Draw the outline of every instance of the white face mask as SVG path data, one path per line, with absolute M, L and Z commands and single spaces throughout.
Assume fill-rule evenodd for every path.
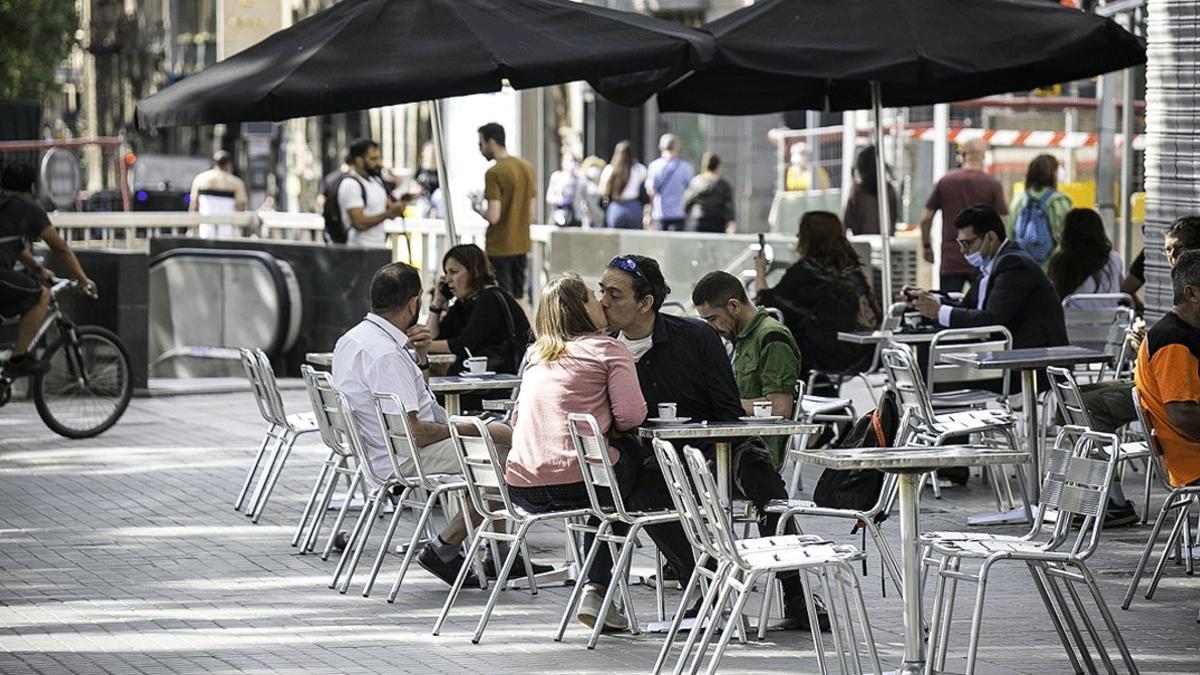
M 978 251 L 967 255 L 965 257 L 966 262 L 976 269 L 982 268 L 986 262 L 981 251 Z

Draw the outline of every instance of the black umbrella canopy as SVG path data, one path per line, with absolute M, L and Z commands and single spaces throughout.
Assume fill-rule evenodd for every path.
M 712 62 L 671 85 L 672 73 L 665 71 L 595 81 L 600 92 L 621 103 L 635 104 L 659 91 L 659 109 L 727 114 L 751 114 L 803 109 L 847 110 L 871 108 L 870 82 L 879 81 L 884 107 L 923 105 L 1033 88 L 1042 85 L 1070 81 L 1145 63 L 1145 44 L 1109 19 L 1065 8 L 1046 0 L 761 0 L 702 27 L 716 39 L 717 52 Z
M 712 55 L 711 36 L 655 17 L 560 0 L 345 0 L 239 53 L 138 103 L 138 123 L 143 127 L 286 119 L 500 90 L 505 80 L 516 88 L 527 88 L 657 68 L 681 69 L 698 64 Z

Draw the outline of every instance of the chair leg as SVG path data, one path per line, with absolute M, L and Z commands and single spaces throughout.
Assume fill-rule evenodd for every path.
M 902 574 L 893 552 L 876 524 L 871 519 L 863 520 L 866 529 L 874 543 L 880 558 L 881 564 L 898 594 L 902 595 Z
M 735 591 L 736 582 L 730 577 L 725 583 L 719 584 L 720 588 L 707 625 L 704 630 L 698 646 L 695 648 L 689 673 L 697 673 L 704 660 L 704 656 L 712 642 L 715 635 L 720 626 L 725 607 L 730 602 L 730 594 Z M 736 571 L 731 571 L 730 575 L 736 574 Z M 685 646 L 685 655 L 689 651 Z M 726 632 L 731 628 L 726 625 Z
M 827 600 L 826 607 L 828 612 L 832 638 L 841 668 L 842 673 L 851 673 L 847 657 L 847 645 L 840 629 L 838 601 L 829 580 L 826 567 L 816 569 L 814 574 L 820 581 Z
M 369 597 L 374 585 L 394 536 L 396 530 L 405 508 L 405 501 L 412 490 L 406 486 L 395 503 L 394 510 L 383 538 L 371 567 L 368 579 L 364 585 L 362 592 L 362 597 Z
M 1065 585 L 1068 593 L 1079 613 L 1080 619 L 1088 633 L 1108 673 L 1116 673 L 1112 662 L 1097 631 L 1088 611 L 1074 586 L 1074 582 L 1068 580 Z
M 1165 570 L 1165 566 L 1169 553 L 1179 540 L 1183 528 L 1187 527 L 1187 512 L 1185 508 L 1180 510 L 1165 547 L 1151 579 L 1150 584 L 1145 595 L 1146 599 L 1152 599 L 1163 574 Z
M 949 566 L 949 557 L 943 555 L 938 565 L 933 597 L 932 612 L 929 624 L 930 630 L 926 647 L 926 675 L 936 669 L 935 662 L 940 651 L 939 646 L 949 630 L 949 622 L 943 621 L 947 605 L 947 589 L 945 572 Z M 949 607 L 953 609 L 953 595 L 949 600 Z
M 706 630 L 705 621 L 711 624 L 720 619 L 720 611 L 715 609 L 716 603 L 728 588 L 728 576 L 733 574 L 732 565 L 722 563 L 719 567 L 705 592 L 693 626 L 686 639 L 673 671 L 673 675 L 681 675 L 690 657 L 699 664 L 694 649 L 699 637 Z
M 1060 609 L 1062 618 L 1077 646 L 1077 653 L 1083 663 L 1084 670 L 1088 673 L 1096 673 L 1097 669 L 1086 643 L 1075 620 L 1070 607 L 1060 588 L 1056 579 L 1046 571 L 1047 567 L 1043 566 L 1042 576 L 1047 588 L 1051 593 L 1056 605 Z
M 673 644 L 677 636 L 689 603 L 699 588 L 703 574 L 698 571 L 707 563 L 707 556 L 702 556 L 696 563 L 696 568 L 684 589 L 683 595 L 677 608 L 652 671 L 652 675 L 659 675 L 670 653 Z
M 1154 469 L 1150 458 L 1143 459 L 1144 474 L 1144 482 L 1143 509 L 1140 521 L 1142 525 L 1146 524 L 1148 521 L 1151 502 L 1151 493 Z
M 656 603 L 657 621 L 661 622 L 665 620 L 665 611 L 666 611 L 664 571 L 663 557 L 661 552 L 656 546 L 655 553 L 655 567 L 657 576 L 656 591 Z
M 301 515 L 295 532 L 291 542 L 292 547 L 298 546 L 304 530 L 305 526 L 313 515 L 313 510 L 326 478 L 329 472 L 334 459 L 335 454 L 330 451 L 314 483 Z
M 360 550 L 365 543 L 367 534 L 374 522 L 374 515 L 379 503 L 378 499 L 373 498 L 363 506 L 337 563 L 330 584 L 331 589 L 337 587 L 337 583 L 343 571 L 347 571 L 347 563 L 352 559 L 356 558 L 355 553 Z
M 279 456 L 268 476 L 268 480 L 252 517 L 252 523 L 257 524 L 270 498 L 297 439 L 297 435 L 286 429 L 283 436 L 284 440 L 280 449 Z
M 270 445 L 270 450 L 265 459 L 265 463 L 261 467 L 256 485 L 251 493 L 243 513 L 246 517 L 251 517 L 258 509 L 259 502 L 275 465 L 280 455 L 280 451 L 286 440 L 286 430 L 281 431 L 280 427 L 276 426 L 267 432 L 272 436 L 273 441 Z
M 609 521 L 603 520 L 598 527 L 592 546 L 588 551 L 583 562 L 578 571 L 576 582 L 568 599 L 554 640 L 558 643 L 562 641 L 570 616 L 574 612 L 583 592 L 587 578 L 600 546 L 606 545 L 602 539 L 607 533 L 611 525 Z
M 1073 672 L 1079 675 L 1084 672 L 1076 655 L 1076 648 L 1069 638 L 1067 634 L 1060 614 L 1065 614 L 1068 610 L 1064 607 L 1061 611 L 1052 601 L 1042 577 L 1043 573 L 1040 565 L 1045 563 L 1027 562 L 1027 568 L 1046 609 L 1056 633 L 1072 665 Z
M 500 592 L 504 590 L 508 576 L 515 562 L 517 556 L 523 548 L 522 544 L 531 524 L 531 521 L 525 521 L 520 524 L 514 540 L 510 542 L 510 549 L 498 574 L 496 582 L 490 593 L 487 603 L 481 616 L 472 640 L 472 644 L 478 644 L 488 623 L 499 596 Z
M 344 499 L 327 540 L 321 556 L 322 560 L 328 560 L 330 554 L 337 534 L 345 519 L 349 509 L 350 504 L 362 480 L 362 474 L 356 472 L 349 485 L 345 493 Z
M 627 580 L 629 565 L 634 548 L 634 542 L 640 528 L 635 524 L 625 537 L 619 552 L 615 550 L 615 545 L 610 540 L 609 545 L 614 562 L 612 574 L 614 579 L 607 589 L 594 627 L 587 646 L 588 650 L 594 648 L 603 630 L 607 614 L 615 600 L 615 594 L 619 589 L 626 598 L 626 609 L 630 622 L 630 628 L 634 629 L 633 608 L 632 603 L 628 602 Z
M 765 577 L 763 593 L 763 598 L 760 609 L 758 620 L 757 634 L 756 638 L 760 641 L 766 639 L 766 625 L 768 621 L 774 595 L 776 576 L 774 572 L 768 572 Z
M 463 586 L 467 573 L 470 569 L 483 541 L 483 533 L 490 523 L 485 519 L 474 531 L 463 563 L 444 603 L 443 607 L 432 632 L 434 636 L 439 635 L 442 627 Z
M 964 675 L 974 675 L 983 615 L 983 607 L 986 595 L 988 566 L 986 561 L 979 573 L 975 605 L 973 609 L 971 630 L 968 645 L 966 670 Z
M 274 433 L 275 425 L 272 424 L 264 436 L 257 451 L 255 458 L 234 503 L 234 511 L 241 510 L 250 487 L 253 483 L 253 479 L 261 464 L 269 443 L 275 439 Z
M 431 495 L 426 501 L 408 543 L 400 569 L 387 597 L 387 602 L 394 602 L 412 562 L 415 558 L 422 536 L 433 512 L 435 501 L 435 497 Z
M 709 662 L 706 675 L 713 675 L 717 669 L 733 633 L 733 623 L 739 620 L 751 594 L 756 577 L 752 575 L 744 581 L 744 586 L 734 603 L 729 622 L 725 627 L 715 648 L 714 653 Z
M 1080 571 L 1105 624 L 1117 646 L 1128 672 L 1132 675 L 1138 675 L 1139 671 L 1112 615 L 1089 569 L 1081 563 L 1076 566 Z
M 840 575 L 844 583 L 851 587 L 856 610 L 863 636 L 865 647 L 873 668 L 873 673 L 884 673 L 870 624 L 869 615 L 862 594 L 860 584 L 848 564 L 839 563 Z M 863 672 L 860 667 L 859 673 Z
M 1169 495 L 1161 508 L 1151 532 L 1147 540 L 1140 557 L 1122 603 L 1122 609 L 1128 610 L 1130 606 L 1140 580 L 1144 573 L 1146 565 L 1149 559 L 1171 506 L 1173 495 Z
M 314 550 L 319 538 L 319 534 L 334 493 L 345 468 L 346 458 L 339 456 L 326 478 L 308 532 L 301 545 L 301 552 L 306 553 Z
M 821 573 L 826 577 L 830 578 L 830 584 L 836 588 L 840 603 L 840 624 L 836 630 L 845 629 L 844 641 L 855 665 L 854 673 L 863 673 L 862 665 L 858 647 L 858 641 L 854 629 L 849 599 L 846 586 L 838 568 L 831 564 L 822 568 Z M 831 625 L 837 617 L 831 616 Z

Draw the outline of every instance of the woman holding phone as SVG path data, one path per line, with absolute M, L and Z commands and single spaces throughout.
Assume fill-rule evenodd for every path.
M 527 317 L 514 298 L 498 286 L 494 272 L 484 252 L 475 244 L 462 244 L 449 249 L 443 259 L 443 272 L 428 308 L 427 326 L 435 337 L 429 349 L 430 353 L 455 354 L 458 358 L 450 373 L 455 374 L 462 372 L 464 359 L 472 356 L 487 358 L 487 370 L 500 373 L 517 373 L 520 362 L 532 337 Z

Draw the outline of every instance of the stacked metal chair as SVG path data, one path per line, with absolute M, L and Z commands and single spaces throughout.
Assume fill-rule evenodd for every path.
M 261 349 L 242 349 L 238 350 L 258 408 L 268 426 L 250 469 L 235 501 L 234 510 L 241 510 L 257 473 L 259 479 L 244 513 L 257 525 L 295 443 L 300 436 L 318 430 L 313 413 L 286 413 L 269 359 Z
M 1011 560 L 1025 564 L 1046 608 L 1058 636 L 1076 672 L 1098 672 L 1078 623 L 1082 623 L 1108 673 L 1117 672 L 1091 616 L 1075 586 L 1080 583 L 1088 590 L 1128 672 L 1139 672 L 1086 562 L 1097 548 L 1107 502 L 1107 494 L 1119 458 L 1117 437 L 1069 425 L 1061 430 L 1054 444 L 1044 452 L 1045 472 L 1036 518 L 1029 532 L 1021 537 L 971 532 L 926 533 L 921 539 L 930 557 L 937 558 L 937 579 L 928 646 L 926 672 L 944 672 L 957 583 L 963 581 L 977 584 L 967 651 L 966 675 L 973 675 L 976 666 L 986 592 L 991 571 L 996 566 Z M 977 563 L 973 571 L 962 568 L 965 560 Z M 1046 532 L 1052 510 L 1055 514 L 1052 528 Z M 1072 537 L 1076 518 L 1083 519 Z
M 350 444 L 350 439 L 344 431 L 344 423 L 336 397 L 329 393 L 336 394 L 330 375 L 305 365 L 300 369 L 311 400 L 322 439 L 330 451 L 314 486 L 310 501 L 303 514 L 293 541 L 297 541 L 304 527 L 308 525 L 308 534 L 304 540 L 301 552 L 314 551 L 326 515 L 339 482 L 345 477 L 348 484 L 343 494 L 341 505 L 322 552 L 322 559 L 327 560 L 331 552 L 337 535 L 349 509 L 352 499 L 359 490 L 363 480 L 357 456 Z

